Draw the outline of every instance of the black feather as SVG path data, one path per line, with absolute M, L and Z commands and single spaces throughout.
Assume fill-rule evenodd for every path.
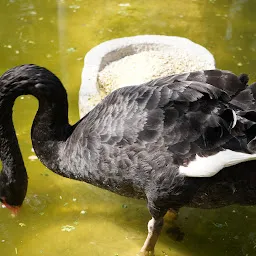
M 201 71 L 165 77 L 137 86 L 130 86 L 119 89 L 111 93 L 81 120 L 72 126 L 68 122 L 68 113 L 67 94 L 59 79 L 46 69 L 33 65 L 24 65 L 11 69 L 0 77 L 0 157 L 3 163 L 3 170 L 0 174 L 0 200 L 13 205 L 21 205 L 26 193 L 27 175 L 16 138 L 11 116 L 15 98 L 22 94 L 32 94 L 39 99 L 39 108 L 33 123 L 31 134 L 33 146 L 38 157 L 48 168 L 62 176 L 86 182 L 122 195 L 147 199 L 149 211 L 155 220 L 162 225 L 164 215 L 169 208 L 178 209 L 184 206 L 207 208 L 215 208 L 233 203 L 248 204 L 256 204 L 256 172 L 250 164 L 250 170 L 233 167 L 230 171 L 224 170 L 210 178 L 189 178 L 179 172 L 180 165 L 187 166 L 197 155 L 206 157 L 227 149 L 248 153 L 256 152 L 256 110 L 255 105 L 256 85 L 247 86 L 249 76 L 243 75 L 237 76 L 228 71 L 214 70 Z M 236 186 L 236 191 L 231 190 L 229 186 Z

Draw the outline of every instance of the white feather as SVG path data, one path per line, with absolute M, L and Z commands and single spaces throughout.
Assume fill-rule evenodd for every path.
M 256 160 L 256 154 L 248 154 L 234 151 L 230 150 L 223 150 L 225 151 L 221 151 L 214 155 L 206 157 L 201 157 L 197 155 L 196 156 L 195 160 L 191 161 L 188 165 L 189 166 L 180 166 L 179 169 L 180 174 L 181 174 L 188 177 L 211 177 L 218 173 L 221 170 L 226 167 L 235 165 L 239 163 L 254 160 Z
M 234 128 L 237 122 L 237 116 L 234 110 L 232 110 L 233 115 L 233 119 L 232 130 Z

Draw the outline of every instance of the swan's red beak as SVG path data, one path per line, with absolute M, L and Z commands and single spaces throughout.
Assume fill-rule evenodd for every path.
M 2 204 L 5 205 L 3 206 L 10 210 L 13 216 L 17 216 L 19 212 L 20 208 L 20 206 L 12 206 L 8 204 L 7 204 L 5 200 L 2 200 Z

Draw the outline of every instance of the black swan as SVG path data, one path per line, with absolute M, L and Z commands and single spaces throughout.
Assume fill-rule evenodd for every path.
M 0 157 L 3 167 L 0 177 L 0 201 L 9 208 L 15 210 L 22 205 L 27 189 L 27 174 L 19 147 L 12 121 L 12 108 L 15 100 L 20 94 L 33 94 L 40 102 L 31 130 L 32 143 L 36 154 L 44 165 L 59 175 L 72 179 L 80 180 L 125 196 L 146 199 L 149 211 L 152 217 L 148 224 L 148 235 L 140 253 L 144 255 L 153 254 L 154 248 L 163 225 L 163 218 L 169 208 L 177 211 L 184 206 L 206 208 L 213 208 L 233 204 L 253 205 L 256 201 L 256 177 L 254 169 L 254 162 L 245 162 L 256 158 L 256 114 L 255 107 L 256 85 L 247 86 L 249 77 L 244 74 L 237 76 L 228 71 L 214 70 L 201 71 L 165 77 L 137 86 L 130 86 L 119 89 L 110 94 L 82 119 L 72 126 L 68 123 L 68 109 L 67 94 L 60 80 L 47 69 L 31 64 L 11 68 L 0 77 Z

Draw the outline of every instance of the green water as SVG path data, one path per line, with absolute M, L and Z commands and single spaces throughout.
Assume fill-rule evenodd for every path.
M 34 63 L 45 66 L 56 73 L 62 80 L 68 92 L 70 107 L 70 121 L 74 124 L 78 119 L 78 92 L 80 84 L 80 77 L 85 53 L 94 46 L 108 39 L 141 34 L 158 34 L 184 36 L 208 48 L 215 56 L 219 68 L 232 70 L 237 73 L 244 72 L 249 73 L 252 80 L 256 80 L 256 0 L 193 0 L 189 1 L 173 0 L 139 0 L 135 1 L 71 0 L 54 1 L 46 0 L 0 0 L 0 73 L 16 65 L 24 63 Z M 32 161 L 29 157 L 33 155 L 30 137 L 30 128 L 38 104 L 34 98 L 27 96 L 17 100 L 14 111 L 15 126 L 29 176 L 29 190 L 21 212 L 17 218 L 12 218 L 6 209 L 0 209 L 0 255 L 9 256 L 18 255 L 23 256 L 54 255 L 71 256 L 81 255 L 98 256 L 122 256 L 135 255 L 139 250 L 146 236 L 146 226 L 149 216 L 144 202 L 124 198 L 86 184 L 62 178 L 49 171 L 37 160 Z M 156 256 L 215 256 L 256 255 L 256 208 L 233 206 L 216 210 L 198 210 L 185 208 L 181 210 L 178 222 L 186 234 L 183 242 L 175 242 L 168 236 L 167 231 L 171 224 L 168 219 L 156 249 Z M 129 2 L 128 6 L 119 6 Z

